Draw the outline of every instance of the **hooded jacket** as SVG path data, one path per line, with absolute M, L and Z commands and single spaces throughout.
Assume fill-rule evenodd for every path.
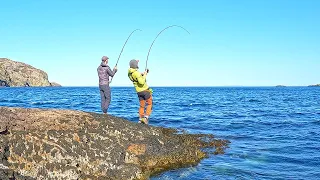
M 109 85 L 109 76 L 113 77 L 114 75 L 117 71 L 117 70 L 112 71 L 109 66 L 102 62 L 101 63 L 100 65 L 97 69 L 98 74 L 99 78 L 99 85 Z
M 128 72 L 128 76 L 131 81 L 132 81 L 136 91 L 139 92 L 145 91 L 145 90 L 149 89 L 149 87 L 146 82 L 146 77 L 142 75 L 141 74 L 137 69 L 133 68 L 129 68 Z

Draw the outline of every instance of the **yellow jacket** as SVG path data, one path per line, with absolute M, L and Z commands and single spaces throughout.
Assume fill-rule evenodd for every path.
M 141 92 L 146 90 L 150 88 L 149 87 L 146 82 L 146 77 L 142 75 L 141 74 L 138 70 L 133 68 L 129 68 L 128 72 L 128 76 L 131 81 L 132 81 L 135 88 L 137 92 Z

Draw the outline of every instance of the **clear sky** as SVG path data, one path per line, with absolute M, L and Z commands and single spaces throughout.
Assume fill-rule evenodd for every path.
M 185 1 L 163 0 L 159 1 L 145 0 L 126 1 L 120 0 L 115 1 L 107 0 L 102 1 L 94 0 L 1 0 L 0 5 L 0 57 L 4 57 L 29 64 L 48 73 L 50 81 L 58 82 L 64 86 L 97 86 L 98 82 L 96 70 L 101 61 L 101 56 L 106 55 L 110 57 L 109 66 L 114 66 L 124 43 L 129 34 L 135 29 L 139 28 L 143 31 L 134 33 L 126 45 L 118 65 L 119 70 L 110 86 L 132 86 L 127 76 L 128 64 L 131 58 L 140 59 L 140 70 L 143 71 L 149 47 L 156 36 L 163 28 L 174 24 L 182 26 L 189 31 L 190 35 L 181 29 L 176 27 L 168 29 L 159 36 L 150 53 L 148 65 L 150 72 L 147 79 L 150 86 L 272 86 L 280 84 L 287 85 L 306 85 L 320 83 L 320 1 L 316 0 L 207 0 Z

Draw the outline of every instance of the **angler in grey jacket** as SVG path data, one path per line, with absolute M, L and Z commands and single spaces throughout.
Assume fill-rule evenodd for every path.
M 101 109 L 105 115 L 106 113 L 107 115 L 108 108 L 110 104 L 111 98 L 111 91 L 109 85 L 109 76 L 113 77 L 117 71 L 117 65 L 112 71 L 108 65 L 108 59 L 110 59 L 106 56 L 102 56 L 102 61 L 100 65 L 97 69 L 98 74 L 99 78 L 99 86 L 101 98 Z

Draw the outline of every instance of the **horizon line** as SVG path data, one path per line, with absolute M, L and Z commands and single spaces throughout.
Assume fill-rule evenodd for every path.
M 285 86 L 273 85 L 275 86 L 269 85 L 255 85 L 257 86 L 253 85 L 229 85 L 213 86 L 207 86 L 203 85 L 205 86 L 148 86 L 152 88 L 153 87 L 280 87 L 278 88 L 283 87 L 306 87 L 315 86 L 313 85 L 289 85 Z M 96 85 L 95 86 L 85 85 L 83 85 L 79 86 L 75 85 L 76 86 L 70 85 L 66 85 L 68 86 L 60 86 L 63 87 L 100 87 Z M 129 87 L 135 88 L 132 86 L 123 86 L 119 85 L 121 86 L 109 86 L 112 87 L 127 87 L 131 88 Z M 54 87 L 53 85 L 52 87 Z

